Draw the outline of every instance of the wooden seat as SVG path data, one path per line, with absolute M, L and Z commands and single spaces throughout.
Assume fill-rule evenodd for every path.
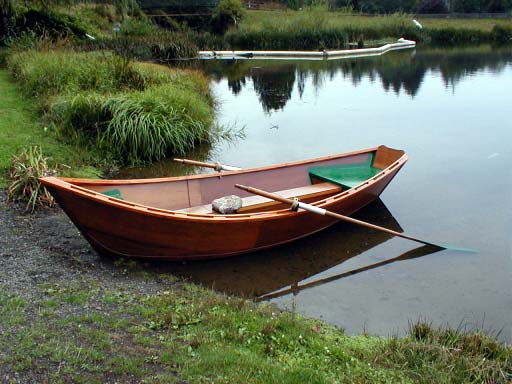
M 319 199 L 342 191 L 342 187 L 331 183 L 325 182 L 326 183 L 321 183 L 275 192 L 275 193 L 287 198 L 299 198 L 303 200 Z M 237 211 L 240 213 L 257 210 L 275 205 L 279 205 L 280 203 L 265 197 L 254 195 L 242 198 L 242 207 Z M 176 212 L 206 214 L 213 213 L 211 204 L 204 204 L 206 205 L 193 206 L 193 207 L 176 210 Z

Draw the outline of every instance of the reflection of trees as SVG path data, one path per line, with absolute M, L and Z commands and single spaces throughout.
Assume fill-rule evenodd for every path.
M 235 95 L 246 85 L 246 79 L 251 79 L 265 111 L 282 109 L 290 98 L 296 80 L 299 97 L 303 96 L 308 80 L 317 91 L 327 82 L 340 74 L 351 81 L 355 87 L 365 79 L 372 81 L 379 80 L 386 91 L 391 90 L 396 93 L 404 92 L 413 97 L 418 94 L 423 80 L 427 71 L 439 72 L 446 86 L 454 86 L 465 77 L 482 70 L 499 71 L 512 61 L 512 47 L 496 49 L 486 46 L 454 49 L 418 49 L 413 56 L 410 51 L 400 51 L 377 57 L 363 57 L 343 60 L 325 61 L 227 61 L 207 62 L 207 70 L 216 80 L 227 77 L 229 87 Z
M 295 68 L 291 67 L 280 68 L 276 69 L 272 68 L 259 68 L 251 70 L 251 76 L 254 86 L 254 88 L 259 97 L 265 112 L 269 112 L 272 110 L 278 110 L 283 108 L 291 97 L 292 92 L 296 76 Z
M 412 62 L 411 65 L 394 68 L 391 66 L 385 66 L 377 68 L 377 72 L 381 79 L 383 87 L 387 92 L 391 87 L 397 95 L 403 87 L 406 94 L 413 96 L 417 94 L 424 77 L 425 71 L 422 67 Z

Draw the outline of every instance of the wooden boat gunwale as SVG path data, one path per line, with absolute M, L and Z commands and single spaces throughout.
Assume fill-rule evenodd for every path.
M 305 211 L 292 212 L 289 208 L 249 213 L 238 213 L 234 215 L 225 215 L 214 213 L 204 213 L 184 212 L 148 206 L 127 200 L 123 200 L 97 192 L 75 184 L 102 185 L 106 186 L 162 183 L 174 181 L 192 180 L 232 175 L 234 174 L 253 173 L 323 161 L 354 156 L 377 151 L 381 146 L 364 149 L 335 155 L 331 155 L 310 159 L 246 169 L 238 171 L 229 171 L 218 174 L 204 174 L 162 178 L 123 180 L 102 180 L 70 178 L 46 177 L 41 179 L 42 183 L 68 192 L 79 197 L 97 201 L 120 209 L 133 211 L 145 215 L 182 221 L 195 221 L 250 222 L 267 220 L 272 217 L 283 218 L 287 216 L 309 214 Z M 374 176 L 351 188 L 340 192 L 332 196 L 316 201 L 310 204 L 323 208 L 327 207 L 365 189 L 369 188 L 381 178 L 393 171 L 396 167 L 404 164 L 409 159 L 404 151 L 400 158 L 389 165 Z

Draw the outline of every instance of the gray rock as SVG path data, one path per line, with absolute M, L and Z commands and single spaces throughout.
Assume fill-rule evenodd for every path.
M 224 214 L 235 214 L 242 206 L 242 200 L 239 196 L 233 195 L 228 195 L 230 196 L 225 196 L 221 198 L 213 200 L 212 205 L 212 210 L 219 213 Z

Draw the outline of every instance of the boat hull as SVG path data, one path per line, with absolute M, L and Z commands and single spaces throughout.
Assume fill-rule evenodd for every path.
M 174 260 L 192 260 L 222 258 L 263 249 L 286 243 L 310 235 L 334 224 L 337 220 L 305 211 L 294 212 L 288 209 L 244 215 L 197 215 L 183 214 L 118 202 L 114 199 L 105 200 L 83 190 L 67 188 L 65 183 L 58 183 L 42 180 L 65 212 L 100 256 L 111 257 L 148 258 Z M 382 192 L 407 160 L 405 153 L 391 168 L 389 167 L 376 178 L 324 201 L 317 206 L 344 215 L 350 215 L 375 200 Z

